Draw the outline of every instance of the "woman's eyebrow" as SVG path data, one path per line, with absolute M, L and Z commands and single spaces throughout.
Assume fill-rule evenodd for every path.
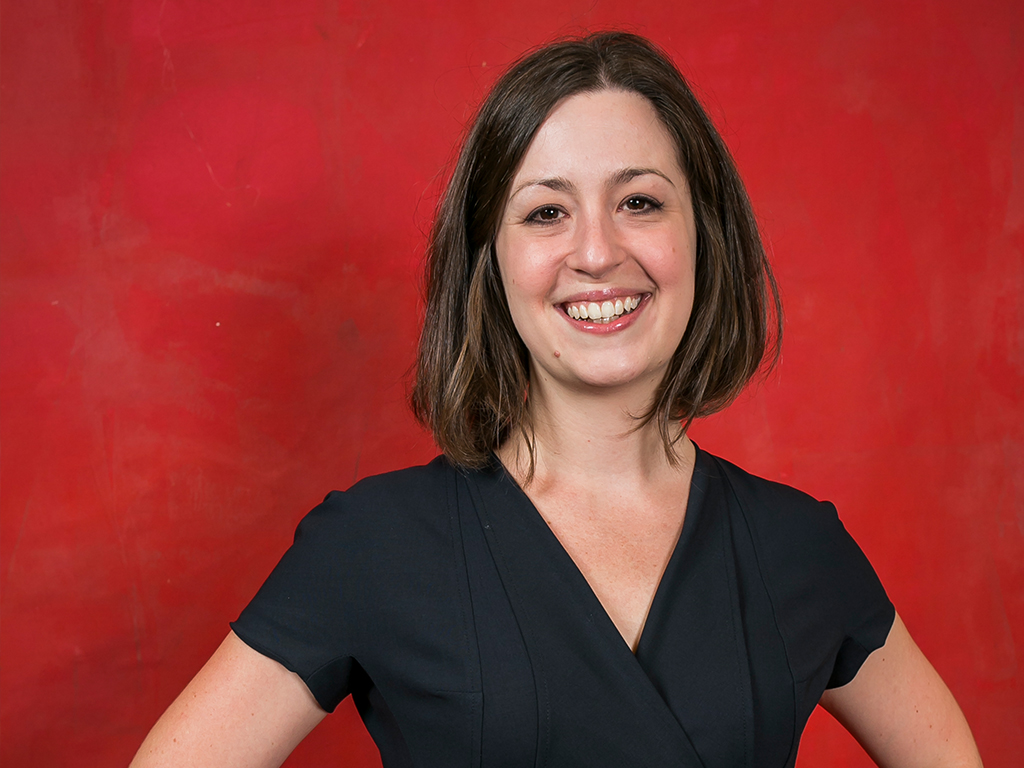
M 651 174 L 656 175 L 664 179 L 675 188 L 676 184 L 666 174 L 654 168 L 634 167 L 629 167 L 621 170 L 612 175 L 608 182 L 608 186 L 612 188 L 627 183 L 637 177 Z
M 516 187 L 508 199 L 512 200 L 518 193 L 529 187 L 536 186 L 543 186 L 559 192 L 576 192 L 576 186 L 569 180 L 562 177 L 551 177 L 547 178 L 532 179 L 525 181 Z
M 524 189 L 535 186 L 542 186 L 560 192 L 572 193 L 577 191 L 576 185 L 571 181 L 563 177 L 549 177 L 526 180 L 515 188 L 509 198 L 511 200 Z M 652 174 L 661 177 L 674 187 L 676 186 L 675 182 L 660 170 L 654 168 L 640 167 L 629 167 L 617 171 L 608 179 L 607 186 L 611 188 L 627 183 L 637 177 Z

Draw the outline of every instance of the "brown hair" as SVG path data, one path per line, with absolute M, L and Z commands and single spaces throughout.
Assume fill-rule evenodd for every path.
M 638 418 L 640 426 L 656 421 L 671 460 L 674 422 L 689 423 L 724 408 L 736 397 L 766 358 L 770 366 L 777 360 L 781 330 L 781 305 L 747 194 L 727 148 L 688 85 L 667 56 L 646 39 L 625 32 L 604 32 L 553 43 L 523 56 L 499 79 L 476 116 L 441 202 L 429 238 L 426 269 L 426 316 L 420 339 L 411 404 L 416 417 L 431 430 L 439 447 L 456 465 L 479 468 L 516 428 L 530 438 L 526 399 L 529 376 L 528 353 L 513 324 L 497 265 L 494 243 L 514 175 L 539 127 L 558 103 L 569 96 L 606 89 L 634 91 L 649 100 L 678 146 L 680 164 L 691 189 L 697 235 L 694 306 L 688 325 L 649 410 Z

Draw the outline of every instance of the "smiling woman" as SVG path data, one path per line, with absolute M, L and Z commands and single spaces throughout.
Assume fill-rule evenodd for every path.
M 604 90 L 570 97 L 557 106 L 539 129 L 514 179 L 512 193 L 496 237 L 495 250 L 512 320 L 529 353 L 531 394 L 536 400 L 548 386 L 629 387 L 639 390 L 638 410 L 645 405 L 648 391 L 662 380 L 687 327 L 693 301 L 696 234 L 689 191 L 674 143 L 649 102 L 635 92 Z
M 413 407 L 448 456 L 464 466 L 482 466 L 512 432 L 529 426 L 531 409 L 521 396 L 528 384 L 527 349 L 509 311 L 495 248 L 499 236 L 515 226 L 509 215 L 531 216 L 538 223 L 568 218 L 568 211 L 551 202 L 520 211 L 519 197 L 545 189 L 568 196 L 577 182 L 557 175 L 524 173 L 522 165 L 528 153 L 539 161 L 540 148 L 558 140 L 585 166 L 610 146 L 592 147 L 575 136 L 584 126 L 567 125 L 556 117 L 579 94 L 591 99 L 617 98 L 600 92 L 612 92 L 632 103 L 634 112 L 617 121 L 619 136 L 600 128 L 612 113 L 589 117 L 593 137 L 612 144 L 621 152 L 638 152 L 642 145 L 662 150 L 664 169 L 632 164 L 608 170 L 603 183 L 619 186 L 661 175 L 680 197 L 678 213 L 693 218 L 693 313 L 654 398 L 634 412 L 642 425 L 654 424 L 667 449 L 680 433 L 671 427 L 719 411 L 735 398 L 764 361 L 774 363 L 781 335 L 781 306 L 748 197 L 726 147 L 692 91 L 669 60 L 640 37 L 615 33 L 559 43 L 525 58 L 494 86 L 467 138 L 432 231 L 428 264 L 428 310 L 421 339 Z M 637 213 L 657 205 L 658 197 L 622 197 L 623 212 Z M 582 296 L 577 311 L 590 317 L 590 304 L 603 305 L 604 295 Z M 589 229 L 576 226 L 573 231 L 585 236 Z
M 427 465 L 369 478 L 344 493 L 333 493 L 301 522 L 294 542 L 212 659 L 157 725 L 137 756 L 136 765 L 273 765 L 350 693 L 387 766 L 793 766 L 806 719 L 820 701 L 843 722 L 882 766 L 980 765 L 970 731 L 947 689 L 912 641 L 867 560 L 828 504 L 750 474 L 699 449 L 686 435 L 690 421 L 727 405 L 777 348 L 779 300 L 745 192 L 722 140 L 668 58 L 641 37 L 606 32 L 550 45 L 526 56 L 498 81 L 469 134 L 430 235 L 426 315 L 412 405 L 445 454 Z

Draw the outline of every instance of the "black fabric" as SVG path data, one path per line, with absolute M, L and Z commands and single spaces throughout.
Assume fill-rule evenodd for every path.
M 759 479 L 699 449 L 683 529 L 654 599 L 636 654 L 631 652 L 578 569 L 528 499 L 497 462 L 489 470 L 461 473 L 440 457 L 428 465 L 370 478 L 344 493 L 334 492 L 301 522 L 289 551 L 232 627 L 241 640 L 300 675 L 323 708 L 331 710 L 350 692 L 388 768 L 404 766 L 589 766 L 793 766 L 803 726 L 825 688 L 850 682 L 870 652 L 884 644 L 895 614 L 874 572 L 830 506 L 788 487 Z

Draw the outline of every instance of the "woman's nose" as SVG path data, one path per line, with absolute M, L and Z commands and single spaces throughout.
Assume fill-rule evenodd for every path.
M 566 264 L 571 268 L 595 278 L 602 277 L 621 263 L 625 257 L 625 251 L 618 239 L 614 224 L 608 216 L 595 214 L 578 218 L 572 253 Z

